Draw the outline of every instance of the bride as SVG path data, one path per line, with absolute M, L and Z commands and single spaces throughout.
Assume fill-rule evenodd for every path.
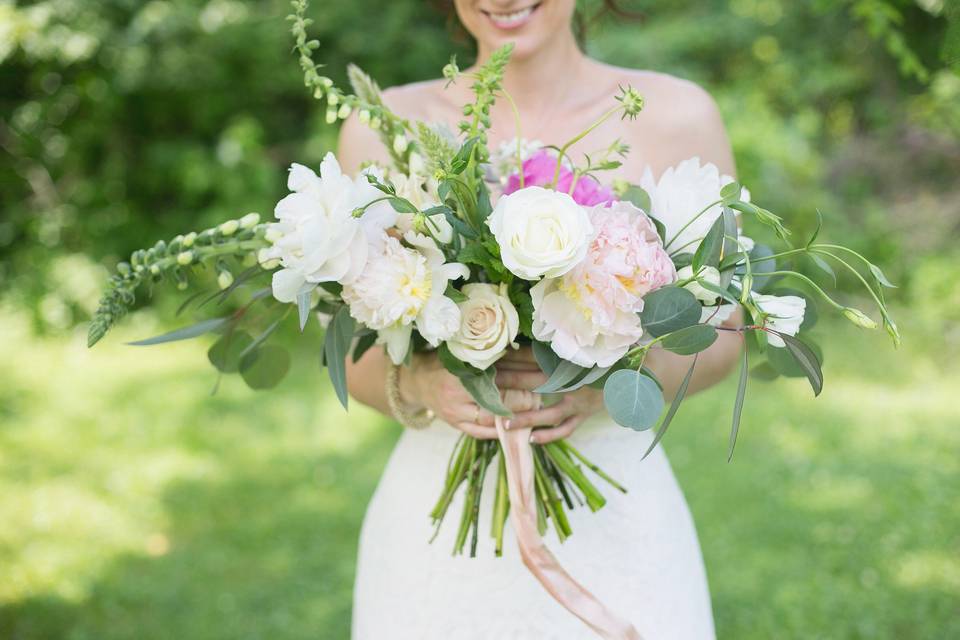
M 482 540 L 475 558 L 450 556 L 456 527 L 446 525 L 431 545 L 432 526 L 427 515 L 440 491 L 447 458 L 460 431 L 478 438 L 497 438 L 492 415 L 478 407 L 456 379 L 430 354 L 421 354 L 397 376 L 388 376 L 389 362 L 380 349 L 372 349 L 348 371 L 349 390 L 356 399 L 390 416 L 390 394 L 412 410 L 430 409 L 437 418 L 426 430 L 404 430 L 366 512 L 360 542 L 352 624 L 354 640 L 578 639 L 596 637 L 588 627 L 553 600 L 523 565 L 509 534 L 502 557 L 494 557 L 491 539 Z M 538 444 L 566 437 L 630 490 L 625 494 L 607 490 L 608 504 L 595 514 L 582 507 L 569 513 L 574 535 L 561 545 L 551 532 L 545 540 L 564 567 L 603 603 L 630 620 L 646 640 L 714 638 L 710 599 L 702 558 L 690 512 L 661 448 L 641 462 L 653 434 L 620 428 L 603 413 L 601 392 L 584 386 L 549 408 L 516 413 L 510 427 L 536 427 L 531 439 Z M 695 155 L 734 176 L 732 152 L 716 106 L 708 94 L 694 84 L 660 73 L 616 68 L 588 58 L 579 48 L 574 33 L 575 0 L 453 0 L 457 18 L 476 41 L 479 63 L 508 41 L 516 44 L 503 83 L 519 108 L 523 138 L 555 143 L 574 137 L 607 110 L 618 85 L 632 85 L 645 97 L 647 106 L 635 121 L 609 120 L 571 149 L 573 158 L 603 148 L 620 138 L 632 152 L 612 177 L 637 180 L 648 166 L 654 174 Z M 383 98 L 399 116 L 456 126 L 471 95 L 465 82 L 447 87 L 442 79 L 387 89 Z M 711 348 L 701 354 L 688 392 L 708 387 L 725 377 L 741 348 L 737 335 L 723 332 Z M 338 155 L 346 170 L 357 171 L 362 160 L 389 160 L 374 133 L 353 118 L 342 128 Z M 497 363 L 499 388 L 531 390 L 545 382 L 528 349 L 518 350 Z M 679 386 L 691 359 L 654 349 L 647 360 L 670 397 Z M 492 109 L 491 148 L 517 135 L 510 107 L 501 101 Z M 495 491 L 486 489 L 482 497 L 491 501 Z M 454 502 L 450 513 L 459 513 L 461 505 Z M 489 513 L 489 501 L 480 508 Z

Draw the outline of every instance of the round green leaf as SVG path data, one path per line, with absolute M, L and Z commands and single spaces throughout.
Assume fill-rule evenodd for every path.
M 223 336 L 214 343 L 208 351 L 208 358 L 212 365 L 223 373 L 233 373 L 238 371 L 242 352 L 253 342 L 253 338 L 245 331 L 234 331 Z
M 658 337 L 698 323 L 701 316 L 701 306 L 694 294 L 684 288 L 674 287 L 663 287 L 646 295 L 644 299 L 644 308 L 641 314 L 641 322 L 644 329 L 654 337 Z
M 661 343 L 665 349 L 680 355 L 692 355 L 708 348 L 717 338 L 717 332 L 714 327 L 706 324 L 696 324 L 674 332 L 664 338 Z
M 650 378 L 630 369 L 623 369 L 615 372 L 608 378 L 604 388 L 604 403 L 611 417 L 620 425 L 638 431 L 650 429 L 657 423 L 664 406 L 663 394 L 655 382 Z
M 264 390 L 274 388 L 283 378 L 290 368 L 290 356 L 286 350 L 276 345 L 265 345 L 253 350 L 243 357 L 240 366 L 241 377 L 250 388 L 256 390 Z

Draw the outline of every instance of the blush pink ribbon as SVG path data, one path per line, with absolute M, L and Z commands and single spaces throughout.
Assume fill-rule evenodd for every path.
M 554 599 L 592 628 L 599 636 L 608 640 L 642 640 L 639 633 L 631 623 L 614 613 L 568 574 L 545 544 L 538 531 L 534 487 L 534 465 L 530 440 L 531 428 L 507 430 L 507 418 L 495 417 L 495 424 L 505 460 L 510 502 L 510 516 L 524 564 Z M 508 390 L 503 393 L 504 404 L 514 412 L 540 408 L 540 398 L 537 394 L 520 390 Z

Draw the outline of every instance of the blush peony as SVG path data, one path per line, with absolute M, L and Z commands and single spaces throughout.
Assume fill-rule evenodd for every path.
M 534 303 L 533 332 L 536 338 L 550 343 L 557 355 L 582 366 L 610 366 L 622 357 L 630 347 L 639 340 L 643 332 L 638 314 L 643 308 L 643 296 L 653 290 L 676 281 L 676 272 L 649 218 L 639 209 L 627 202 L 617 202 L 610 207 L 596 206 L 590 210 L 590 218 L 596 232 L 584 259 L 563 277 L 541 281 L 531 291 Z

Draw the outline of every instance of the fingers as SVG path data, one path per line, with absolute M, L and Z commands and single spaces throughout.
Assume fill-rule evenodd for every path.
M 565 400 L 548 408 L 532 411 L 519 412 L 510 420 L 508 429 L 516 429 L 527 428 L 545 425 L 558 425 L 573 414 L 573 406 Z
M 488 440 L 497 439 L 498 436 L 497 431 L 494 427 L 488 427 L 468 422 L 461 422 L 454 425 L 456 428 L 473 437 L 482 440 Z
M 518 349 L 508 349 L 498 362 L 498 363 L 521 364 L 537 366 L 536 360 L 530 347 L 522 347 Z
M 538 370 L 511 370 L 498 370 L 496 377 L 496 382 L 499 389 L 510 389 L 533 390 L 544 384 L 547 380 L 547 376 Z
M 539 429 L 535 430 L 531 433 L 530 442 L 536 444 L 544 444 L 566 438 L 571 435 L 584 419 L 579 415 L 574 415 L 565 420 L 556 427 Z

